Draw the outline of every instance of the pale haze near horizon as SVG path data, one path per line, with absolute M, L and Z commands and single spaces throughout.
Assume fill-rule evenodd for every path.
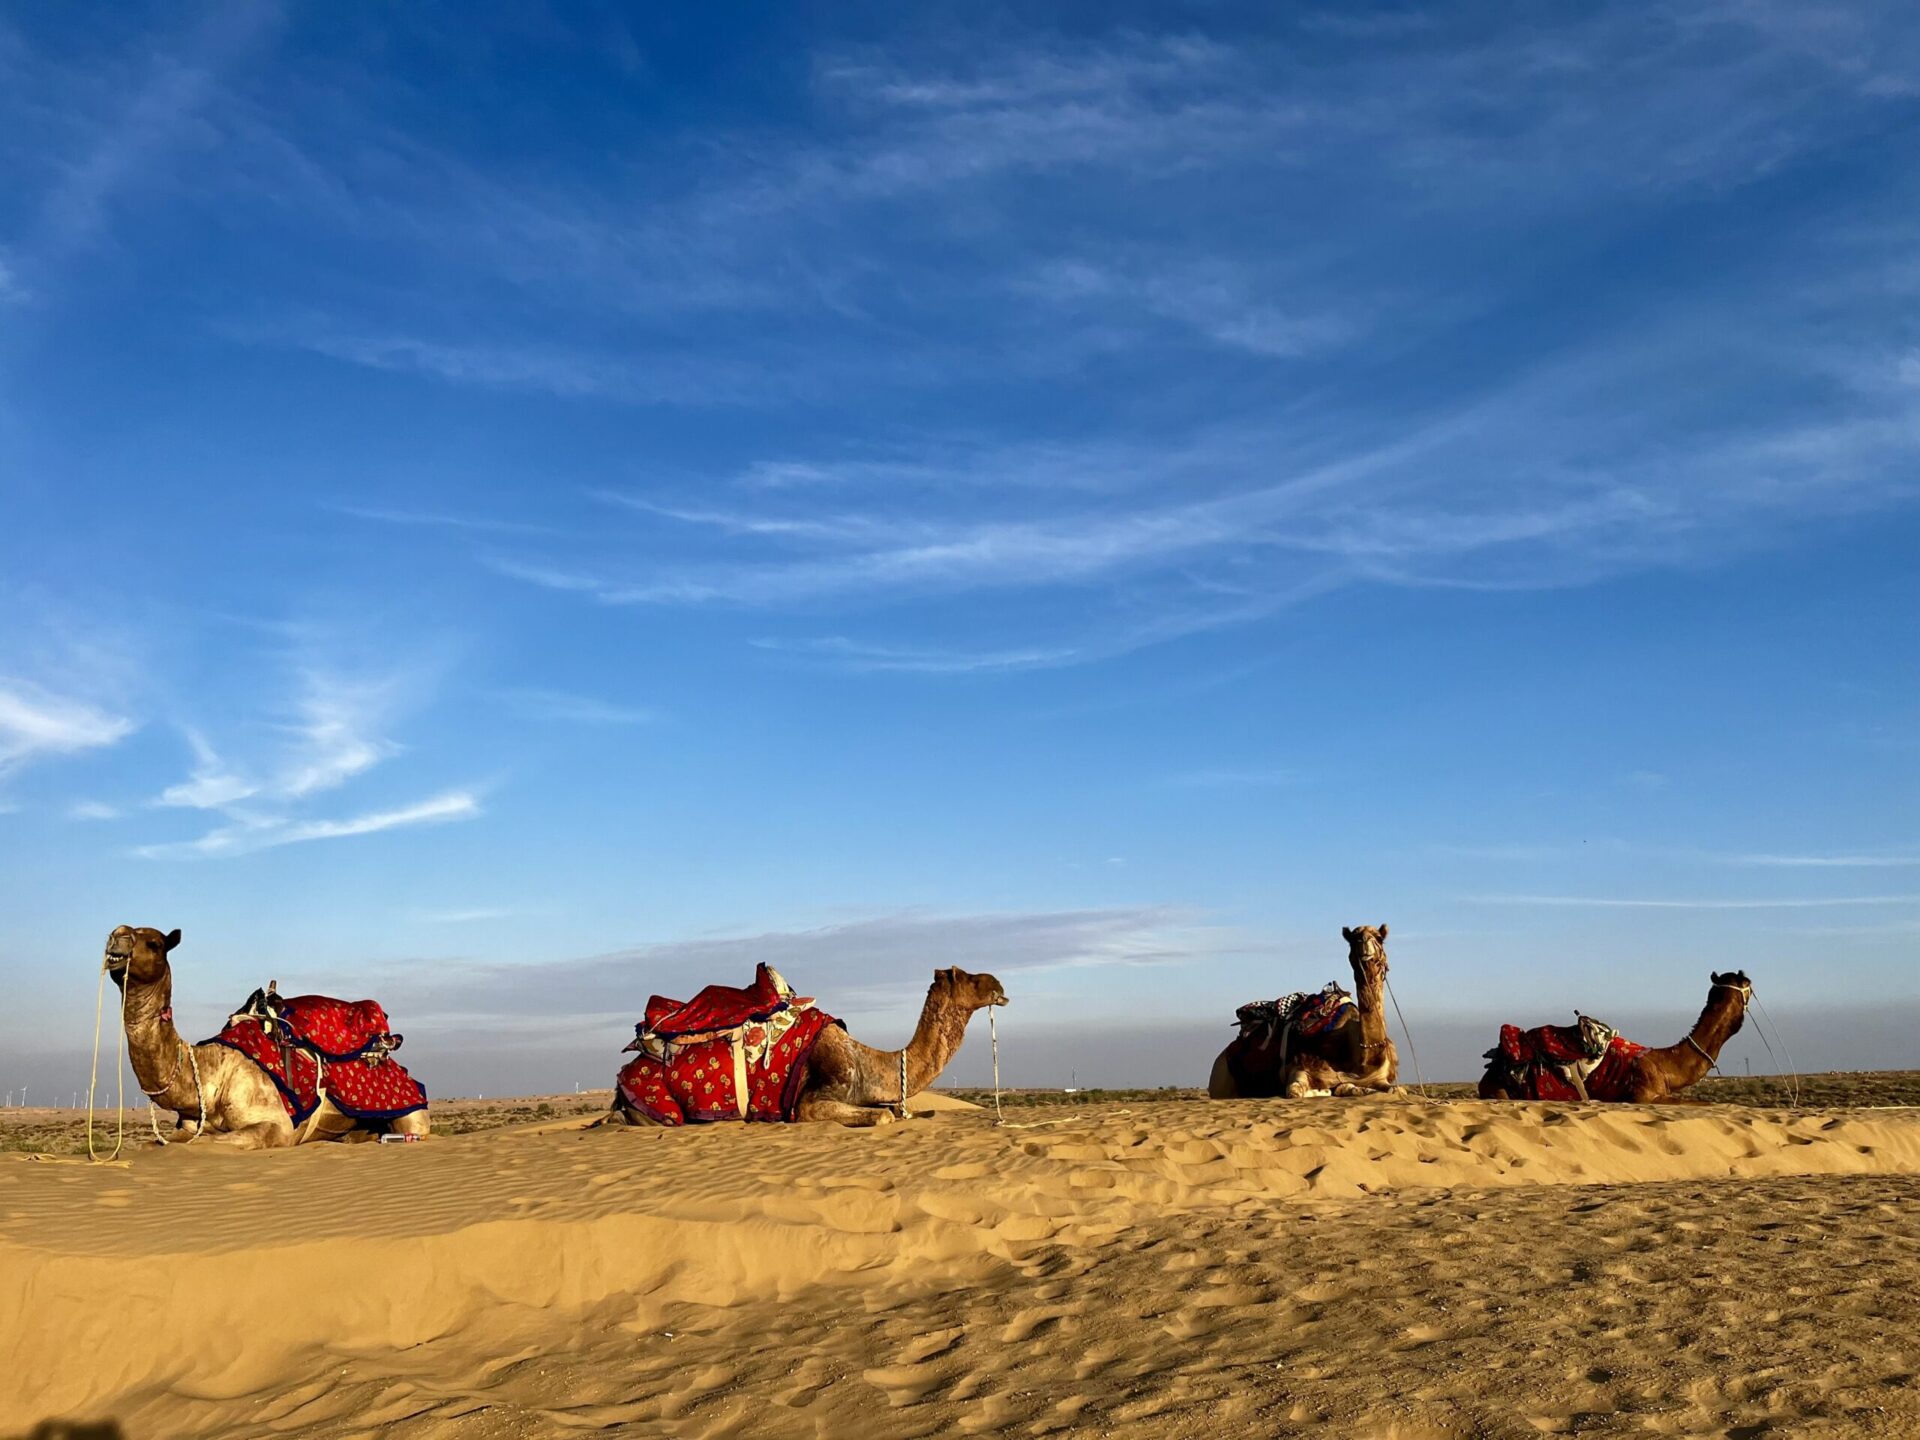
M 1237 1003 L 1348 977 L 1340 926 L 1390 921 L 1394 984 L 1429 1078 L 1468 1078 L 1497 1026 L 1601 1014 L 1648 1044 L 1678 1040 L 1717 969 L 1746 969 L 1803 1069 L 1913 1066 L 1920 1007 L 1920 531 L 1919 18 L 1883 7 L 1763 7 L 1098 9 L 760 17 L 590 7 L 330 12 L 18 9 L 0 21 L 0 1091 L 66 1098 L 84 1073 L 103 939 L 120 922 L 183 929 L 176 1000 L 184 1028 L 205 1035 L 257 984 L 382 998 L 435 1094 L 603 1087 L 647 995 L 745 981 L 764 957 L 873 1044 L 900 1044 L 936 965 L 994 971 L 1010 990 L 1001 1055 L 1009 1084 L 1201 1084 Z M 1729 1072 L 1775 1067 L 1752 1022 L 1726 1054 Z M 947 1079 L 986 1078 L 982 1024 Z

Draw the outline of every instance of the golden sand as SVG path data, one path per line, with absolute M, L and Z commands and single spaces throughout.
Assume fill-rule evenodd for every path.
M 256 1154 L 142 1147 L 124 1167 L 0 1156 L 0 1437 L 59 1419 L 135 1439 L 207 1434 L 422 1437 L 1018 1435 L 1468 1437 L 1556 1433 L 1920 1436 L 1920 1111 L 1793 1113 L 1722 1107 L 1503 1106 L 1388 1100 L 1109 1105 L 1008 1130 L 965 1108 L 867 1132 L 821 1125 L 587 1130 L 567 1119 L 399 1146 L 329 1146 Z

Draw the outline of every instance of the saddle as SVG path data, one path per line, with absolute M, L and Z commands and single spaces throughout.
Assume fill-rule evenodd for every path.
M 778 972 L 762 962 L 750 987 L 706 986 L 688 1003 L 654 995 L 623 1053 L 639 1052 L 620 1070 L 616 1083 L 625 1104 L 666 1126 L 725 1120 L 791 1121 L 797 1108 L 802 1065 L 822 1030 L 840 1022 L 816 1008 L 813 998 L 798 996 Z
M 1272 1001 L 1253 1002 L 1237 1008 L 1236 1021 L 1243 1039 L 1260 1038 L 1269 1042 L 1277 1035 L 1285 1034 L 1301 1038 L 1314 1038 L 1342 1025 L 1358 1011 L 1354 997 L 1336 982 L 1330 982 L 1319 992 L 1295 992 Z
M 275 981 L 251 994 L 243 1006 L 231 1014 L 214 1042 L 242 1052 L 270 1075 L 295 1125 L 303 1124 L 326 1098 L 344 1113 L 359 1120 L 389 1120 L 428 1107 L 426 1091 L 393 1056 L 405 1038 L 392 1030 L 384 1008 L 372 1000 L 346 1001 L 324 996 L 280 996 Z
M 1621 1039 L 1612 1027 L 1594 1017 L 1577 1014 L 1574 1026 L 1547 1025 L 1525 1030 L 1510 1024 L 1501 1026 L 1499 1043 L 1484 1054 L 1491 1067 L 1501 1067 L 1508 1090 L 1516 1090 L 1529 1099 L 1580 1100 L 1615 1098 L 1592 1093 L 1587 1082 L 1603 1063 L 1611 1059 L 1616 1042 L 1627 1051 L 1626 1060 L 1645 1049 Z

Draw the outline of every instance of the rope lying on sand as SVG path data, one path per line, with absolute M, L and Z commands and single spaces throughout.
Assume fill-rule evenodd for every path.
M 1071 1123 L 1082 1118 L 1078 1115 L 1046 1120 L 1020 1123 L 1005 1121 L 1001 1107 L 1001 1087 L 998 1057 L 997 1027 L 995 1008 L 989 1007 L 989 1023 L 992 1058 L 994 1101 L 994 1128 L 1015 1129 L 1026 1129 Z

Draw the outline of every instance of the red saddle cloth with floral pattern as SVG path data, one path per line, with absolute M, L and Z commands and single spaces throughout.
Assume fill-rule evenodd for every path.
M 1571 1076 L 1584 1075 L 1585 1098 L 1594 1101 L 1618 1101 L 1627 1099 L 1631 1081 L 1631 1062 L 1648 1048 L 1627 1040 L 1590 1017 L 1583 1017 L 1582 1023 L 1571 1026 L 1547 1025 L 1524 1031 L 1513 1025 L 1502 1025 L 1499 1044 L 1487 1057 L 1504 1062 L 1525 1099 L 1577 1101 L 1583 1098 Z
M 242 1010 L 232 1015 L 214 1042 L 236 1049 L 259 1065 L 272 1078 L 294 1124 L 303 1124 L 315 1112 L 323 1094 L 344 1114 L 360 1120 L 390 1120 L 428 1107 L 426 1091 L 392 1055 L 404 1038 L 392 1032 L 384 1009 L 371 999 L 351 1002 L 320 996 L 283 997 L 258 990 Z
M 751 987 L 707 986 L 689 1003 L 653 996 L 628 1051 L 640 1051 L 617 1075 L 619 1095 L 630 1108 L 668 1126 L 729 1120 L 788 1121 L 795 1117 L 806 1059 L 824 1028 L 840 1022 L 816 1008 L 812 999 L 797 996 L 776 971 L 762 963 Z

